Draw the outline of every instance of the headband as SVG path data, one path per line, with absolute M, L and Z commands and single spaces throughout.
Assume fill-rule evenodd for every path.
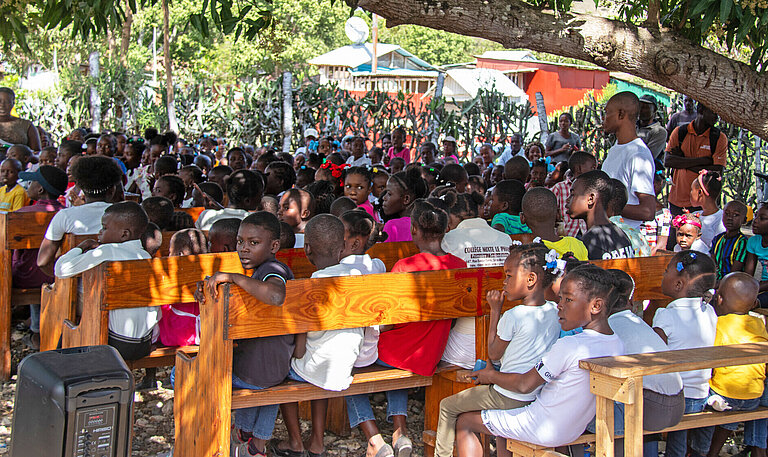
M 702 228 L 702 224 L 698 221 L 693 219 L 689 219 L 686 215 L 677 215 L 672 221 L 672 226 L 677 229 L 684 225 L 689 224 L 699 228 L 700 229 Z

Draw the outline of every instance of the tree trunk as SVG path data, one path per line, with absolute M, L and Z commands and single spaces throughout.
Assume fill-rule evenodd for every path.
M 291 142 L 293 134 L 293 104 L 292 81 L 292 74 L 287 71 L 283 73 L 282 87 L 283 105 L 283 135 L 282 152 L 287 153 L 291 153 Z
M 129 49 L 130 44 L 131 30 L 133 19 L 133 13 L 127 1 L 125 8 L 126 14 L 125 21 L 123 22 L 121 34 L 120 57 L 120 62 L 123 66 L 127 65 L 127 53 Z
M 173 84 L 172 67 L 170 52 L 169 13 L 168 0 L 162 0 L 163 16 L 163 40 L 164 66 L 166 77 L 167 109 L 169 125 L 169 129 L 175 132 L 179 133 L 178 125 L 175 113 L 174 88 Z
M 99 61 L 99 51 L 92 51 L 89 56 L 89 71 L 91 80 L 90 91 L 90 108 L 92 120 L 91 128 L 93 132 L 97 133 L 101 131 L 100 127 L 101 117 L 101 102 L 99 93 L 95 84 L 99 77 L 100 68 Z
M 498 42 L 508 48 L 525 48 L 591 62 L 609 70 L 622 71 L 655 82 L 678 92 L 689 95 L 713 109 L 725 120 L 748 129 L 764 138 L 768 138 L 768 76 L 761 75 L 744 64 L 694 44 L 670 29 L 655 30 L 584 14 L 569 14 L 557 15 L 539 10 L 519 0 L 509 0 L 502 2 L 490 2 L 483 0 L 442 0 L 438 3 L 428 0 L 359 0 L 358 6 L 386 18 L 388 27 L 404 24 L 415 24 L 469 36 L 475 36 Z

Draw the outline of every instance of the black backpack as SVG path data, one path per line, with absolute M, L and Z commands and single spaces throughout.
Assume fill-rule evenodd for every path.
M 709 130 L 709 137 L 710 151 L 714 156 L 720 136 L 721 132 L 717 127 L 712 126 Z M 690 123 L 679 125 L 678 130 L 678 148 L 681 149 L 684 140 L 688 132 L 688 126 Z

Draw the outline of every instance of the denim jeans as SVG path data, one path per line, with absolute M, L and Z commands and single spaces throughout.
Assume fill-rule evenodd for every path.
M 350 425 L 353 428 L 366 421 L 375 419 L 370 403 L 368 394 L 359 394 L 345 397 Z M 401 389 L 399 390 L 389 391 L 385 392 L 387 399 L 387 418 L 388 422 L 392 422 L 392 416 L 402 415 L 407 416 L 408 389 Z M 387 367 L 392 367 L 381 360 L 376 360 L 376 364 Z
M 713 426 L 691 430 L 691 448 L 696 451 L 702 454 L 707 454 L 711 444 L 712 437 L 715 427 Z M 722 396 L 726 401 L 733 411 L 748 411 L 756 409 L 760 403 L 760 398 L 744 400 L 730 398 Z M 755 423 L 760 421 L 750 421 L 745 424 L 745 445 L 750 445 L 747 441 L 747 436 L 751 435 L 753 436 L 760 434 L 754 430 L 747 430 L 747 426 L 754 428 Z M 718 425 L 726 430 L 735 431 L 739 423 L 733 423 Z M 710 395 L 715 395 L 716 393 L 710 389 Z M 765 435 L 765 429 L 761 433 Z
M 744 439 L 744 444 L 748 446 L 754 446 L 763 449 L 768 448 L 768 419 L 760 419 L 756 420 L 745 422 Z M 768 379 L 766 379 L 762 396 L 761 395 L 759 406 L 768 406 Z
M 235 410 L 234 415 L 235 422 L 235 427 L 243 431 L 251 433 L 256 439 L 268 440 L 271 438 L 280 405 L 269 405 Z M 263 387 L 252 385 L 242 380 L 233 374 L 232 377 L 232 384 L 233 388 L 249 389 L 254 390 L 261 390 Z
M 687 430 L 680 430 L 682 431 L 670 432 L 667 435 L 666 451 L 665 456 L 668 457 L 684 457 L 687 452 Z M 699 399 L 685 398 L 685 414 L 695 413 L 703 411 L 706 404 L 707 397 Z

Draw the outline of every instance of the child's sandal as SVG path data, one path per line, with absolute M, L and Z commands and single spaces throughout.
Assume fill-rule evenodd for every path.
M 410 457 L 412 451 L 413 445 L 411 440 L 407 436 L 401 435 L 394 444 L 393 450 L 394 454 L 394 457 Z
M 384 444 L 377 452 L 374 457 L 394 457 L 394 451 L 392 447 L 388 444 Z

